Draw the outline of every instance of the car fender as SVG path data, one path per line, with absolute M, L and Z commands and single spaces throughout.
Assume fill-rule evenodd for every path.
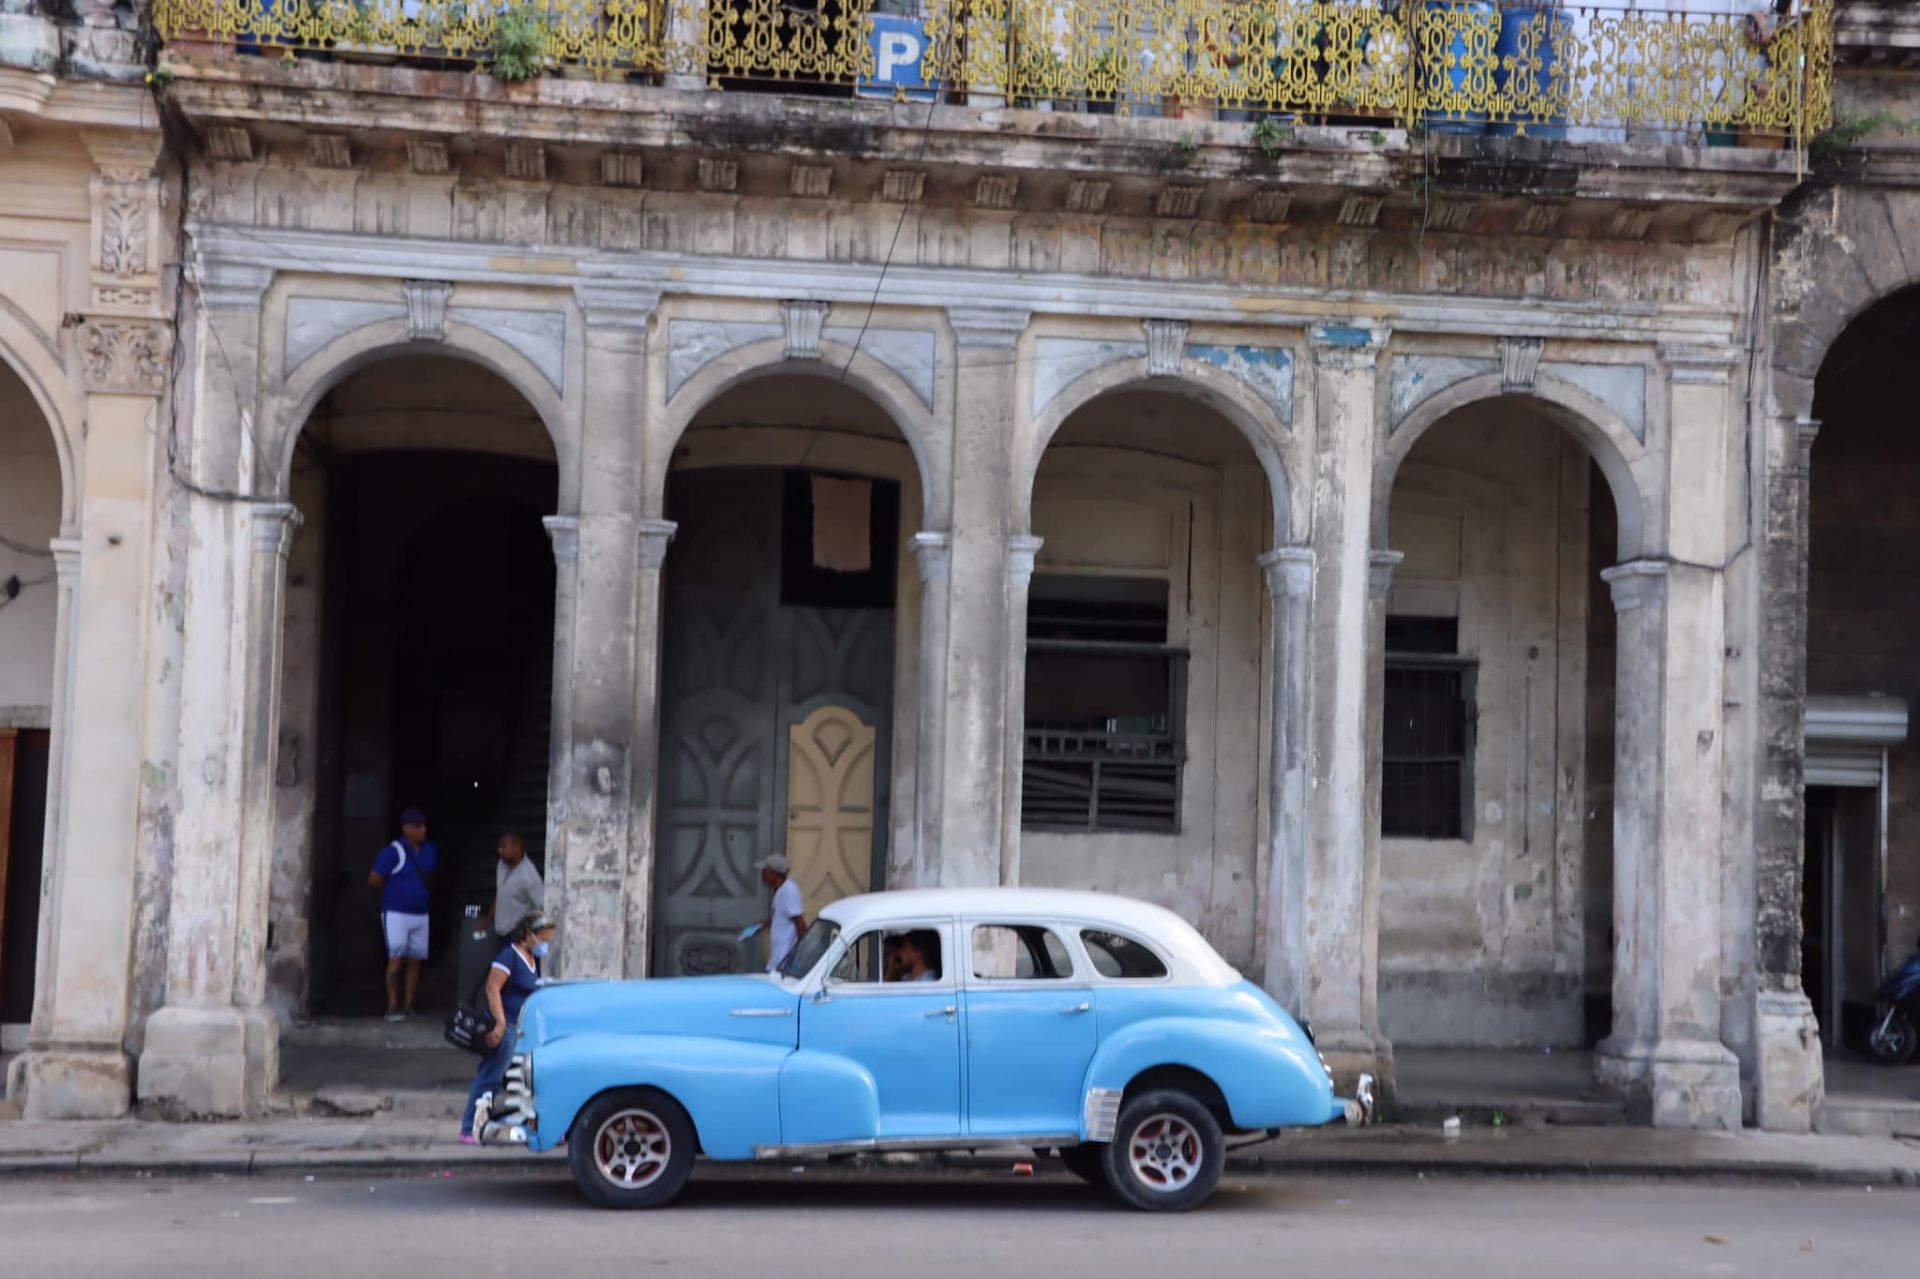
M 1090 1100 L 1097 1089 L 1117 1097 L 1139 1074 L 1157 1067 L 1171 1066 L 1192 1069 L 1213 1081 L 1224 1096 L 1235 1127 L 1251 1130 L 1326 1123 L 1332 1111 L 1332 1085 L 1322 1065 L 1284 1029 L 1189 1017 L 1159 1017 L 1135 1022 L 1103 1039 L 1090 1064 L 1086 1086 Z M 1082 1110 L 1083 1136 L 1093 1139 L 1099 1135 L 1086 1132 L 1087 1114 Z
M 877 1083 L 865 1066 L 838 1054 L 802 1049 L 791 1054 L 783 1063 L 779 1078 L 782 1145 L 795 1145 L 865 1141 L 878 1137 L 881 1126 Z
M 782 1065 L 793 1053 L 791 1046 L 695 1036 L 592 1033 L 571 1036 L 538 1046 L 532 1053 L 536 1129 L 527 1144 L 534 1150 L 549 1150 L 565 1139 L 576 1117 L 589 1101 L 607 1090 L 646 1086 L 668 1093 L 685 1109 L 692 1120 L 704 1154 L 719 1160 L 751 1159 L 755 1147 L 781 1143 L 780 1080 Z

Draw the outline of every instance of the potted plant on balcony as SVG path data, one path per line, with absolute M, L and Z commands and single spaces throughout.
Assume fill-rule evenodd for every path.
M 1088 114 L 1110 116 L 1115 114 L 1122 86 L 1126 79 L 1126 73 L 1114 48 L 1108 47 L 1100 50 L 1090 62 L 1086 84 L 1086 110 Z
M 504 9 L 496 22 L 489 72 L 496 78 L 510 83 L 537 78 L 544 73 L 546 62 L 546 32 L 544 24 L 531 9 L 515 5 Z
M 389 65 L 398 59 L 398 49 L 382 40 L 387 34 L 376 21 L 367 0 L 340 0 L 330 6 L 330 28 L 336 35 L 333 51 L 337 60 L 343 61 Z

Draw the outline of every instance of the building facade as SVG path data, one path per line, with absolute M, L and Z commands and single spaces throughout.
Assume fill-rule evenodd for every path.
M 157 68 L 0 70 L 50 90 L 38 115 L 4 98 L 16 164 L 67 218 L 10 233 L 0 345 L 21 388 L 6 420 L 0 570 L 43 582 L 0 610 L 0 710 L 44 737 L 44 813 L 31 1023 L 13 1077 L 31 1114 L 247 1113 L 275 1087 L 279 1030 L 297 1018 L 376 1012 L 380 958 L 365 870 L 404 804 L 426 804 L 443 850 L 435 923 L 445 937 L 490 889 L 493 830 L 526 830 L 544 865 L 568 977 L 727 971 L 756 961 L 734 938 L 760 911 L 756 858 L 786 849 L 812 904 L 879 885 L 1025 883 L 1107 888 L 1171 905 L 1311 1026 L 1338 1071 L 1392 1075 L 1394 1045 L 1594 1047 L 1598 1074 L 1667 1126 L 1808 1128 L 1821 1105 L 1821 1049 L 1918 909 L 1904 736 L 1909 610 L 1858 567 L 1916 562 L 1899 511 L 1893 385 L 1825 361 L 1894 359 L 1912 252 L 1898 129 L 1903 13 L 1792 4 L 1784 15 L 1317 3 L 758 5 L 311 8 L 160 0 L 151 14 L 7 15 L 16 30 L 158 29 Z M 139 172 L 103 167 L 90 115 L 68 136 L 50 104 L 109 92 L 128 105 L 115 146 L 147 145 Z M 1833 453 L 1847 489 L 1823 516 L 1814 420 L 1862 422 Z

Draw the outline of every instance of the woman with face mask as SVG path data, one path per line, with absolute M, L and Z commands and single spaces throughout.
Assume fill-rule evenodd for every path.
M 495 1023 L 484 1041 L 490 1050 L 480 1063 L 462 1117 L 460 1140 L 464 1144 L 474 1144 L 477 1108 L 499 1087 L 513 1050 L 516 1024 L 522 1007 L 538 985 L 555 926 L 544 914 L 534 913 L 523 917 L 513 928 L 507 941 L 493 961 L 483 990 Z

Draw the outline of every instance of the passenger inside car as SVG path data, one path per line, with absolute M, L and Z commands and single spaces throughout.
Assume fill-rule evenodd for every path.
M 898 938 L 898 975 L 893 975 L 893 968 L 889 969 L 889 980 L 911 982 L 935 982 L 940 979 L 938 934 L 933 930 L 915 929 Z

